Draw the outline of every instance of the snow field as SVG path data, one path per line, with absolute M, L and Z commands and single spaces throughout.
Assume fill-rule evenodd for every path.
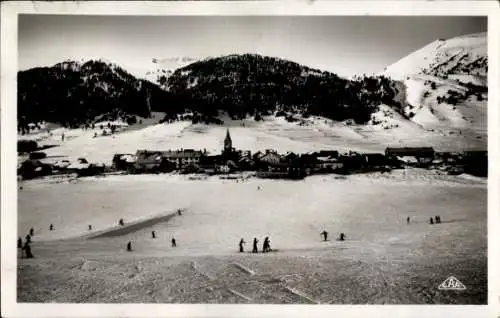
M 458 229 L 465 227 L 476 231 L 485 225 L 486 205 L 486 185 L 478 180 L 462 178 L 442 180 L 435 176 L 408 176 L 394 175 L 381 180 L 368 176 L 349 177 L 344 180 L 328 176 L 315 176 L 302 181 L 281 181 L 250 179 L 244 182 L 238 182 L 213 178 L 203 181 L 189 181 L 180 176 L 110 176 L 103 179 L 85 178 L 74 184 L 25 184 L 23 190 L 19 192 L 19 232 L 23 237 L 30 227 L 35 227 L 35 241 L 53 240 L 88 234 L 87 225 L 92 223 L 94 232 L 115 227 L 119 218 L 124 218 L 126 223 L 150 218 L 182 208 L 187 209 L 182 215 L 123 236 L 93 240 L 89 243 L 91 247 L 109 245 L 121 250 L 126 242 L 131 239 L 139 252 L 149 254 L 208 255 L 234 253 L 241 237 L 247 242 L 246 249 L 251 249 L 252 237 L 258 237 L 260 249 L 264 237 L 270 235 L 272 247 L 283 251 L 320 248 L 340 244 L 334 241 L 340 232 L 345 232 L 355 254 L 365 249 L 377 250 L 383 253 L 388 247 L 387 242 L 413 245 L 423 241 L 426 232 L 442 231 L 442 235 L 455 236 Z M 428 217 L 440 214 L 444 222 L 439 229 L 428 225 Z M 324 228 L 329 232 L 331 241 L 323 243 L 319 234 Z M 169 247 L 172 236 L 177 238 L 180 247 L 174 251 Z M 158 240 L 151 241 L 151 230 L 156 230 Z M 406 216 L 412 217 L 412 226 L 406 226 Z M 51 232 L 47 230 L 51 222 L 57 230 Z

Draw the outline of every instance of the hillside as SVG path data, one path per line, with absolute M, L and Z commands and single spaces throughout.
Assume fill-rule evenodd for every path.
M 360 78 L 353 81 L 341 78 L 334 74 L 309 68 L 287 60 L 257 55 L 245 54 L 212 58 L 192 63 L 177 70 L 168 77 L 168 71 L 158 78 L 158 85 L 135 77 L 116 65 L 99 61 L 90 61 L 83 64 L 75 62 L 64 62 L 51 67 L 31 69 L 19 73 L 19 112 L 21 125 L 42 120 L 61 123 L 67 126 L 75 126 L 90 121 L 97 116 L 111 112 L 119 112 L 147 117 L 153 111 L 166 112 L 165 120 L 177 120 L 188 111 L 192 114 L 190 119 L 213 123 L 221 111 L 228 113 L 233 119 L 242 119 L 252 115 L 257 119 L 278 112 L 282 115 L 321 116 L 338 121 L 351 120 L 359 124 L 366 123 L 379 104 L 383 103 L 400 109 L 401 105 L 392 101 L 396 94 L 393 83 L 388 78 Z M 183 63 L 192 59 L 182 59 Z
M 83 63 L 69 61 L 60 63 L 50 67 L 35 68 L 18 73 L 18 115 L 20 128 L 31 122 L 45 121 L 63 124 L 64 126 L 73 127 L 92 121 L 97 116 L 112 112 L 118 112 L 146 117 L 153 111 L 168 111 L 168 95 L 156 85 L 144 80 L 140 80 L 131 75 L 119 66 L 101 61 L 91 61 Z
M 486 119 L 488 86 L 487 81 L 488 62 L 487 53 L 487 38 L 486 33 L 481 33 L 452 38 L 447 40 L 439 39 L 405 57 L 387 68 L 380 74 L 389 77 L 400 82 L 405 96 L 405 108 L 403 113 L 414 122 L 427 129 L 435 129 L 442 130 L 457 129 L 461 132 L 474 131 L 486 135 Z
M 310 116 L 316 115 L 339 121 L 351 119 L 360 124 L 365 123 L 370 119 L 370 115 L 381 102 L 396 106 L 393 100 L 395 93 L 390 80 L 386 78 L 360 78 L 352 81 L 339 77 L 335 74 L 314 69 L 282 59 L 252 54 L 232 55 L 198 61 L 175 71 L 165 82 L 160 83 L 182 104 L 188 108 L 207 116 L 216 116 L 219 110 L 227 112 L 231 117 L 240 119 L 250 115 L 259 118 L 264 115 L 269 115 L 277 111 L 283 114 Z

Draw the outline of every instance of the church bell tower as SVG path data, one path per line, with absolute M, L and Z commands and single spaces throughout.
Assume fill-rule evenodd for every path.
M 229 131 L 229 129 L 227 129 L 226 138 L 225 136 L 224 145 L 224 153 L 231 153 L 233 148 L 232 147 L 232 142 L 231 137 Z

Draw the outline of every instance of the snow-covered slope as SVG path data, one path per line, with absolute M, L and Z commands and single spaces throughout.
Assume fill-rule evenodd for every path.
M 403 58 L 394 64 L 386 68 L 383 75 L 396 79 L 401 80 L 408 76 L 419 74 L 427 74 L 442 77 L 453 74 L 472 75 L 483 77 L 487 77 L 487 37 L 485 33 L 474 34 L 452 38 L 447 40 L 439 39 Z
M 137 75 L 140 77 L 150 81 L 154 83 L 158 83 L 161 76 L 167 77 L 171 75 L 177 69 L 193 63 L 197 61 L 197 59 L 189 57 L 172 57 L 170 58 L 162 58 L 164 59 L 157 58 L 153 58 L 150 63 L 149 62 L 142 73 Z
M 476 138 L 486 138 L 486 131 L 487 91 L 488 87 L 487 80 L 488 61 L 487 54 L 487 38 L 486 33 L 481 33 L 452 38 L 447 40 L 439 39 L 407 56 L 385 69 L 381 74 L 401 82 L 402 93 L 405 97 L 404 104 L 404 115 L 412 121 L 427 130 L 438 130 L 445 134 L 455 133 L 462 134 L 468 134 L 472 131 L 477 134 Z

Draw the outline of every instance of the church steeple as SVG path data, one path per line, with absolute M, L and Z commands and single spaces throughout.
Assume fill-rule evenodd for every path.
M 232 152 L 232 142 L 231 137 L 229 131 L 229 129 L 227 129 L 226 138 L 225 136 L 224 145 L 224 151 L 225 153 L 229 153 Z

